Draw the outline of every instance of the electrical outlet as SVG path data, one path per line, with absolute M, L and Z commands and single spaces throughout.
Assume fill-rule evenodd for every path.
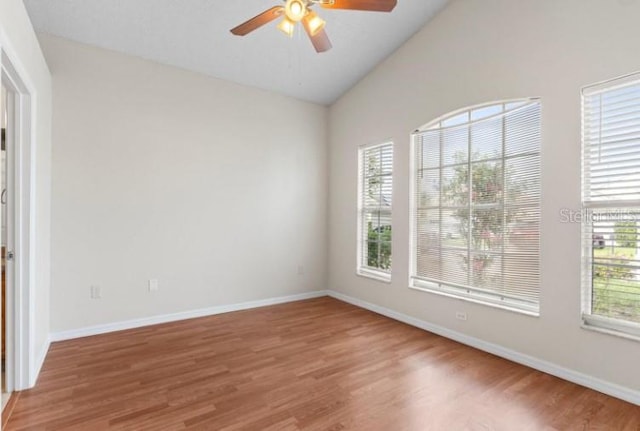
M 101 299 L 102 295 L 101 294 L 101 287 L 97 285 L 93 285 L 91 286 L 90 287 L 90 295 L 91 299 Z
M 458 311 L 460 312 L 456 312 L 455 317 L 456 315 L 456 319 L 464 321 L 468 320 L 467 319 L 467 314 L 466 312 L 462 312 Z
M 150 279 L 148 282 L 148 288 L 149 292 L 154 292 L 159 290 L 159 284 L 157 279 Z
M 304 266 L 300 265 L 299 265 L 297 269 L 297 274 L 300 275 L 304 275 Z

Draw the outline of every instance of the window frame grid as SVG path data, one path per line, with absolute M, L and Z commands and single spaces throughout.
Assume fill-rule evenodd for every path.
M 590 97 L 600 97 L 598 118 L 599 122 L 599 133 L 602 134 L 602 126 L 603 106 L 602 97 L 605 93 L 616 91 L 629 86 L 640 86 L 640 72 L 636 72 L 583 87 L 581 91 L 581 209 L 583 214 L 589 214 L 607 210 L 640 212 L 640 199 L 612 199 L 594 200 L 591 194 L 591 185 L 587 176 L 588 159 L 592 146 L 587 136 L 588 122 L 586 106 Z M 594 284 L 593 269 L 595 265 L 593 240 L 594 230 L 593 220 L 588 216 L 581 219 L 581 313 L 582 327 L 588 329 L 638 341 L 640 341 L 640 323 L 600 315 L 593 312 L 594 296 Z
M 496 292 L 472 286 L 466 286 L 425 277 L 417 277 L 417 266 L 418 254 L 417 249 L 418 211 L 426 209 L 419 206 L 416 198 L 417 184 L 421 173 L 429 169 L 439 171 L 439 186 L 442 190 L 442 176 L 443 168 L 458 165 L 466 165 L 468 170 L 473 164 L 471 135 L 473 125 L 502 117 L 501 150 L 502 157 L 489 157 L 474 162 L 498 161 L 502 166 L 502 180 L 505 185 L 506 170 L 505 165 L 508 160 L 538 156 L 539 174 L 542 175 L 542 144 L 536 152 L 520 153 L 516 155 L 506 155 L 506 115 L 524 109 L 535 103 L 538 107 L 542 120 L 542 104 L 540 98 L 532 97 L 491 102 L 464 108 L 448 113 L 426 124 L 412 133 L 410 141 L 410 174 L 409 249 L 409 288 L 492 307 L 503 309 L 534 317 L 540 317 L 541 251 L 542 181 L 538 193 L 537 204 L 515 205 L 514 208 L 537 208 L 539 212 L 539 232 L 537 260 L 538 270 L 538 297 L 536 302 L 513 297 L 506 303 L 503 298 L 497 299 Z M 443 165 L 443 132 L 439 137 L 439 167 L 426 168 L 421 164 L 424 159 L 423 153 L 418 154 L 418 149 L 422 144 L 419 140 L 420 135 L 431 130 L 453 129 L 457 127 L 467 127 L 467 146 L 468 156 L 466 162 Z M 502 112 L 471 121 L 471 111 L 498 105 L 502 105 Z M 467 112 L 468 123 L 441 128 L 443 121 L 459 116 Z M 439 225 L 442 224 L 442 209 L 454 207 L 437 205 L 432 208 L 440 210 Z M 504 192 L 500 204 L 496 203 L 503 209 L 503 226 L 505 217 L 504 210 L 506 197 Z M 500 255 L 505 256 L 505 235 L 503 235 Z M 472 183 L 472 175 L 469 173 L 469 199 L 471 199 Z M 523 105 L 507 110 L 508 104 L 520 103 Z M 500 265 L 504 281 L 504 259 Z M 470 253 L 472 248 L 468 245 L 465 249 Z M 436 248 L 441 251 L 443 247 L 439 244 Z M 542 128 L 540 128 L 540 139 L 542 139 Z M 420 168 L 416 163 L 420 157 Z M 467 271 L 467 280 L 471 271 Z M 508 253 L 510 257 L 516 253 Z
M 367 227 L 364 222 L 365 215 L 377 212 L 379 216 L 383 213 L 389 217 L 391 227 L 392 225 L 393 201 L 393 185 L 394 143 L 391 139 L 379 143 L 362 145 L 358 147 L 358 176 L 357 199 L 357 236 L 356 241 L 357 247 L 356 260 L 356 275 L 361 276 L 388 283 L 390 283 L 393 265 L 393 257 L 390 268 L 387 270 L 371 267 L 365 264 L 365 258 L 369 256 L 364 252 L 369 242 L 365 237 L 365 230 Z M 392 199 L 390 208 L 383 210 L 381 206 L 369 207 L 365 205 L 365 191 L 367 180 L 375 177 L 384 178 L 386 177 L 391 178 L 391 191 Z M 365 167 L 366 163 L 365 158 L 369 151 L 381 150 L 385 147 L 390 147 L 391 153 L 391 171 L 372 176 L 367 176 L 365 172 Z M 378 254 L 380 254 L 382 232 L 378 232 Z M 392 257 L 393 255 L 393 230 L 392 229 L 390 246 Z M 382 187 L 379 193 L 382 194 Z

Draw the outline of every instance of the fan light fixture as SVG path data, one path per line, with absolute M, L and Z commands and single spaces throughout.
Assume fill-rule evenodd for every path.
M 278 25 L 279 29 L 288 36 L 292 38 L 295 28 L 295 24 L 306 18 L 311 11 L 307 9 L 307 6 L 304 0 L 287 0 L 287 1 L 284 7 L 284 16 L 282 20 Z
M 309 29 L 311 36 L 317 35 L 320 31 L 324 29 L 326 22 L 321 18 L 314 12 L 310 10 L 304 18 Z
M 285 7 L 285 14 L 288 19 L 294 22 L 298 22 L 303 19 L 307 11 L 307 7 L 305 3 L 301 0 L 287 0 Z
M 330 41 L 324 29 L 327 23 L 310 8 L 316 6 L 326 9 L 339 9 L 384 12 L 391 12 L 397 4 L 397 0 L 285 0 L 285 5 L 274 6 L 232 29 L 231 33 L 238 36 L 244 36 L 272 21 L 282 17 L 282 21 L 278 24 L 277 28 L 290 37 L 293 35 L 296 23 L 301 22 L 315 49 L 319 53 L 328 51 L 332 46 Z
M 282 21 L 277 26 L 279 30 L 280 30 L 287 35 L 287 36 L 292 37 L 295 29 L 295 22 L 291 21 L 288 17 L 284 17 Z

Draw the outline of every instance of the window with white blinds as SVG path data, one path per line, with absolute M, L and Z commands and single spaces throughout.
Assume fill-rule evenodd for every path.
M 357 273 L 386 281 L 390 280 L 392 261 L 392 200 L 393 186 L 392 182 L 393 166 L 393 143 L 389 142 L 383 144 L 359 148 L 358 222 L 358 254 Z
M 539 313 L 540 258 L 540 182 L 541 106 L 537 98 L 479 106 L 452 114 L 433 122 L 413 134 L 412 222 L 411 245 L 412 254 L 411 287 L 491 305 L 501 306 L 531 314 Z
M 640 73 L 586 88 L 583 91 L 583 200 L 582 222 L 583 242 L 583 316 L 585 324 L 640 336 L 640 248 L 638 239 L 640 216 Z

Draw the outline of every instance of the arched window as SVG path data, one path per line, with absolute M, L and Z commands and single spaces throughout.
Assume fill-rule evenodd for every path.
M 541 111 L 540 101 L 535 98 L 476 106 L 452 113 L 433 121 L 414 133 L 412 139 L 413 162 L 412 195 L 412 250 L 411 287 L 535 314 L 539 313 L 540 177 Z

